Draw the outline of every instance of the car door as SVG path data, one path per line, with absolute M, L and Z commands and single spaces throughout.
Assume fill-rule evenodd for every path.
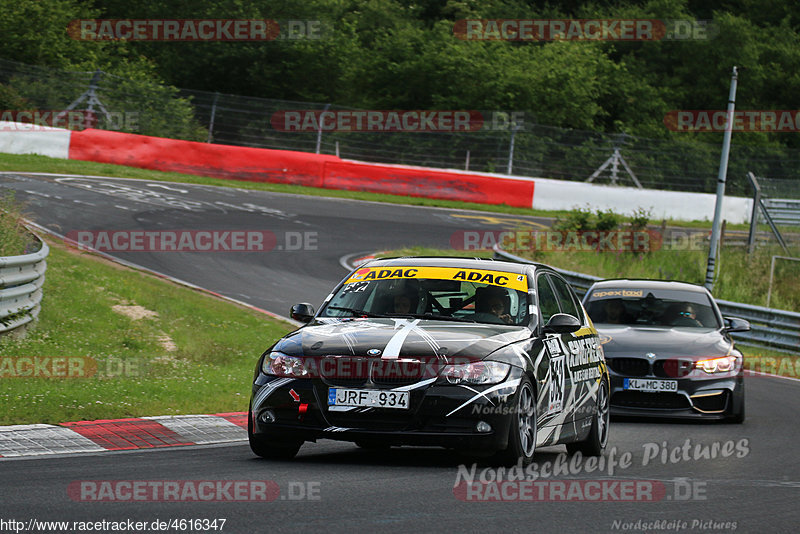
M 552 272 L 549 276 L 554 289 L 562 313 L 566 313 L 577 317 L 583 326 L 575 332 L 562 335 L 562 341 L 568 349 L 566 360 L 566 382 L 568 386 L 568 396 L 565 401 L 565 410 L 569 410 L 578 419 L 584 418 L 594 412 L 594 406 L 596 401 L 597 379 L 601 374 L 598 339 L 596 333 L 588 327 L 588 321 L 576 296 L 565 280 Z
M 545 425 L 559 425 L 564 423 L 569 414 L 564 411 L 565 401 L 569 395 L 569 382 L 566 370 L 568 347 L 566 343 L 570 338 L 566 334 L 548 333 L 543 335 L 543 340 L 548 368 L 546 384 L 540 393 L 540 413 L 544 414 Z M 558 298 L 547 273 L 539 273 L 536 278 L 536 289 L 540 326 L 539 331 L 542 332 L 544 327 L 552 316 L 561 312 Z

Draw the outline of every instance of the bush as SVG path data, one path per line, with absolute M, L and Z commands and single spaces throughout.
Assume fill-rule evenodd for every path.
M 554 230 L 567 231 L 602 231 L 606 232 L 615 230 L 619 227 L 621 216 L 610 209 L 606 210 L 598 210 L 593 214 L 589 206 L 582 208 L 578 207 L 564 217 L 558 216 L 553 226 Z
M 587 204 L 587 207 L 583 208 L 578 207 L 564 217 L 558 216 L 553 226 L 554 230 L 569 231 L 580 231 L 591 230 L 593 229 L 592 220 L 592 213 Z

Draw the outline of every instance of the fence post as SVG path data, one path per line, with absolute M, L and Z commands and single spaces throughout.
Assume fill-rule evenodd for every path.
M 508 162 L 507 167 L 507 174 L 510 175 L 512 174 L 513 163 L 515 140 L 515 136 L 520 126 L 514 123 L 512 129 L 509 150 Z
M 215 92 L 214 98 L 212 103 L 212 107 L 210 119 L 209 130 L 208 134 L 207 143 L 211 143 L 212 141 L 215 116 L 216 109 L 219 93 Z
M 317 136 L 315 153 L 320 154 L 321 147 L 322 129 L 322 117 L 320 116 L 319 122 L 319 126 Z M 331 104 L 329 103 L 324 106 L 323 113 L 328 110 Z
M 758 220 L 758 211 L 761 200 L 761 188 L 752 172 L 748 172 L 747 176 L 751 183 L 754 189 L 753 204 L 748 240 L 748 255 L 752 254 L 754 248 L 757 228 Z

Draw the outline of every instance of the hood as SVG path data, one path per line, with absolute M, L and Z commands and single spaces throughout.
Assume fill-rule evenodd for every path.
M 369 349 L 379 349 L 382 357 L 462 357 L 472 359 L 480 359 L 505 346 L 530 337 L 532 333 L 527 327 L 402 318 L 375 318 L 335 319 L 325 318 L 311 323 L 288 335 L 278 342 L 273 349 L 294 356 L 361 355 L 368 355 Z
M 718 330 L 709 328 L 627 326 L 623 325 L 617 326 L 604 325 L 602 329 L 598 329 L 606 357 L 640 357 L 647 353 L 655 353 L 658 359 L 682 357 L 696 357 L 700 358 L 726 355 L 731 348 L 731 344 Z

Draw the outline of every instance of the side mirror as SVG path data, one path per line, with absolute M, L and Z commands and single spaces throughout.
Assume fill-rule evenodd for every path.
M 290 312 L 290 317 L 295 320 L 303 323 L 307 323 L 311 321 L 315 314 L 315 309 L 311 304 L 307 303 L 299 303 L 292 306 Z
M 581 323 L 577 318 L 571 315 L 562 313 L 552 315 L 545 327 L 544 327 L 543 333 L 557 333 L 559 334 L 575 332 L 581 328 Z
M 725 332 L 740 332 L 749 331 L 751 328 L 749 321 L 740 318 L 732 317 L 724 317 L 725 328 L 724 329 Z

